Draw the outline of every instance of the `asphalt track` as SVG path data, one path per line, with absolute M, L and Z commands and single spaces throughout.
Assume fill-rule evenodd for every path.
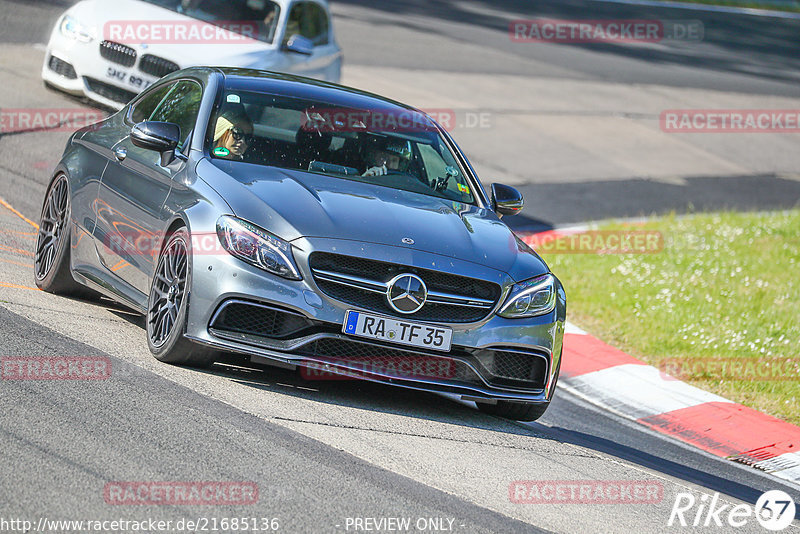
M 653 86 L 657 92 L 680 91 L 677 107 L 696 107 L 687 104 L 701 102 L 700 107 L 725 107 L 726 94 L 746 94 L 752 97 L 746 106 L 729 107 L 776 108 L 771 97 L 800 97 L 800 21 L 719 13 L 587 1 L 475 0 L 466 2 L 414 0 L 342 0 L 334 3 L 334 11 L 340 14 L 338 39 L 347 52 L 347 64 L 410 69 L 404 81 L 411 85 L 432 72 L 482 73 L 490 77 L 508 76 L 542 80 L 566 92 L 565 102 L 551 109 L 538 94 L 519 92 L 501 108 L 489 109 L 497 115 L 518 114 L 521 121 L 531 110 L 537 117 L 581 115 L 638 115 L 637 98 L 608 111 L 602 102 L 595 108 L 585 106 L 586 94 L 569 90 L 564 82 L 574 82 L 585 91 L 599 91 L 593 83 L 642 87 Z M 585 179 L 579 175 L 592 175 L 576 162 L 587 157 L 589 167 L 605 164 L 596 152 L 572 152 L 548 142 L 551 132 L 546 129 L 541 136 L 520 129 L 520 139 L 512 139 L 513 158 L 533 163 L 520 167 L 528 180 L 518 185 L 530 206 L 522 216 L 508 220 L 513 227 L 537 230 L 600 219 L 724 209 L 743 210 L 787 209 L 800 204 L 800 181 L 796 175 L 799 163 L 796 145 L 775 145 L 784 155 L 772 154 L 769 145 L 748 144 L 758 139 L 745 136 L 746 143 L 721 145 L 716 153 L 724 158 L 735 158 L 737 153 L 762 152 L 762 157 L 776 159 L 794 153 L 784 168 L 789 173 L 761 172 L 703 174 L 698 167 L 665 180 L 653 179 L 644 172 Z M 516 19 L 633 19 L 701 22 L 705 34 L 701 42 L 666 42 L 656 47 L 611 43 L 578 43 L 551 45 L 520 45 L 507 37 L 509 24 Z M 642 160 L 642 167 L 658 168 L 662 160 L 636 142 L 624 146 L 621 159 Z M 486 136 L 478 137 L 468 148 L 474 160 Z M 497 90 L 497 84 L 477 84 L 469 89 L 476 92 Z M 553 161 L 566 161 L 554 174 L 541 172 Z M 494 160 L 491 172 L 502 171 L 508 162 Z M 509 152 L 498 143 L 496 160 L 508 157 Z M 693 101 L 685 95 L 708 91 L 708 95 Z M 706 139 L 688 138 L 688 144 L 702 146 Z M 688 150 L 675 153 L 676 158 L 689 158 Z M 484 170 L 482 177 L 492 182 L 493 175 Z M 623 137 L 611 128 L 603 134 Z M 455 91 L 444 84 L 443 92 Z M 798 135 L 783 136 L 795 141 Z
M 726 503 L 752 503 L 767 489 L 783 489 L 800 503 L 800 491 L 751 469 L 720 460 L 637 427 L 561 392 L 542 421 L 525 426 L 478 414 L 473 407 L 446 398 L 350 382 L 305 382 L 289 371 L 220 365 L 208 371 L 169 367 L 156 362 L 147 351 L 141 320 L 108 303 L 70 300 L 31 290 L 31 226 L 19 215 L 36 222 L 52 163 L 57 160 L 68 132 L 35 132 L 0 136 L 0 194 L 20 215 L 0 206 L 0 229 L 4 230 L 0 260 L 0 344 L 3 356 L 107 356 L 113 364 L 110 380 L 89 383 L 0 381 L 0 438 L 4 461 L 0 467 L 0 518 L 60 519 L 278 517 L 285 532 L 345 532 L 347 517 L 451 518 L 457 532 L 621 532 L 714 531 L 666 526 L 676 493 L 721 493 Z M 715 14 L 707 19 L 707 48 L 686 51 L 664 50 L 658 60 L 615 48 L 602 55 L 608 63 L 597 65 L 597 53 L 580 46 L 542 50 L 538 58 L 550 77 L 597 79 L 612 73 L 625 82 L 708 88 L 758 95 L 798 96 L 797 21 L 768 22 Z M 336 2 L 337 26 L 348 64 L 365 72 L 382 67 L 520 74 L 519 51 L 480 34 L 463 35 L 464 20 L 480 29 L 503 26 L 509 17 L 532 16 L 528 2 L 382 2 L 379 11 L 366 2 Z M 76 105 L 70 99 L 42 90 L 38 72 L 43 52 L 32 44 L 44 42 L 49 28 L 67 2 L 6 1 L 2 2 L 0 41 L 5 88 L 0 107 L 60 107 Z M 240 507 L 124 507 L 105 504 L 102 491 L 106 482 L 124 480 L 244 480 L 258 483 L 259 503 Z M 659 480 L 665 489 L 663 501 L 652 505 L 520 505 L 509 502 L 508 487 L 515 480 Z M 579 220 L 639 214 L 623 194 L 608 194 L 609 187 L 626 187 L 621 182 L 572 184 L 531 184 L 521 187 L 537 209 L 534 224 L 553 225 Z M 771 179 L 768 194 L 762 181 L 751 188 L 701 185 L 692 194 L 695 205 L 766 209 L 787 207 L 797 200 L 797 181 Z M 536 16 L 586 17 L 585 2 L 536 2 Z M 493 62 L 478 65 L 460 53 L 458 35 L 493 51 Z M 684 191 L 673 200 L 656 189 L 641 197 L 656 200 L 654 211 L 688 206 Z M 641 8 L 591 4 L 605 16 L 659 16 Z M 571 192 L 586 196 L 559 208 L 551 198 Z M 436 53 L 421 54 L 413 47 L 430 40 Z M 741 35 L 745 29 L 754 45 L 743 51 Z M 741 532 L 762 531 L 753 521 Z

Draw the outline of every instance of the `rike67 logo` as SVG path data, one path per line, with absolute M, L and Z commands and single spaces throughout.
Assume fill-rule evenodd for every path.
M 703 494 L 698 500 L 692 493 L 678 493 L 669 517 L 668 526 L 697 527 L 711 527 L 719 531 L 727 531 L 731 528 L 737 528 L 746 526 L 754 516 L 762 527 L 770 531 L 780 531 L 786 529 L 792 522 L 796 513 L 796 506 L 791 496 L 781 490 L 770 490 L 761 495 L 754 506 L 747 504 L 720 504 L 719 492 L 711 496 Z

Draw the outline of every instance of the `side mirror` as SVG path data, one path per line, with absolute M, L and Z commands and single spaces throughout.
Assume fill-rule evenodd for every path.
M 285 51 L 293 52 L 301 55 L 305 55 L 309 56 L 313 54 L 314 45 L 311 40 L 299 34 L 295 34 L 289 38 L 284 47 Z
M 171 163 L 175 157 L 175 150 L 180 142 L 180 128 L 177 124 L 164 122 L 150 121 L 145 121 L 134 125 L 131 131 L 130 137 L 133 144 L 138 147 L 159 152 L 161 153 L 161 165 L 165 167 Z
M 514 188 L 503 184 L 496 183 L 491 185 L 492 193 L 492 200 L 493 208 L 500 216 L 509 215 L 509 216 L 517 214 L 523 209 L 524 201 L 521 193 Z

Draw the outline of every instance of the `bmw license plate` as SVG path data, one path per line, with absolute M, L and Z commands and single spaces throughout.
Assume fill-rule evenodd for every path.
M 440 327 L 383 317 L 362 312 L 347 311 L 342 331 L 346 334 L 400 344 L 442 351 L 449 351 L 451 347 L 452 329 L 444 327 Z

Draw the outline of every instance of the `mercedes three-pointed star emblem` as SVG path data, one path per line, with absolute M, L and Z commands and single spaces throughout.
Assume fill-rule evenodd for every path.
M 389 306 L 396 311 L 403 314 L 413 314 L 420 310 L 424 305 L 427 298 L 427 288 L 423 280 L 417 276 L 412 274 L 400 274 L 391 280 L 388 284 L 386 296 Z

